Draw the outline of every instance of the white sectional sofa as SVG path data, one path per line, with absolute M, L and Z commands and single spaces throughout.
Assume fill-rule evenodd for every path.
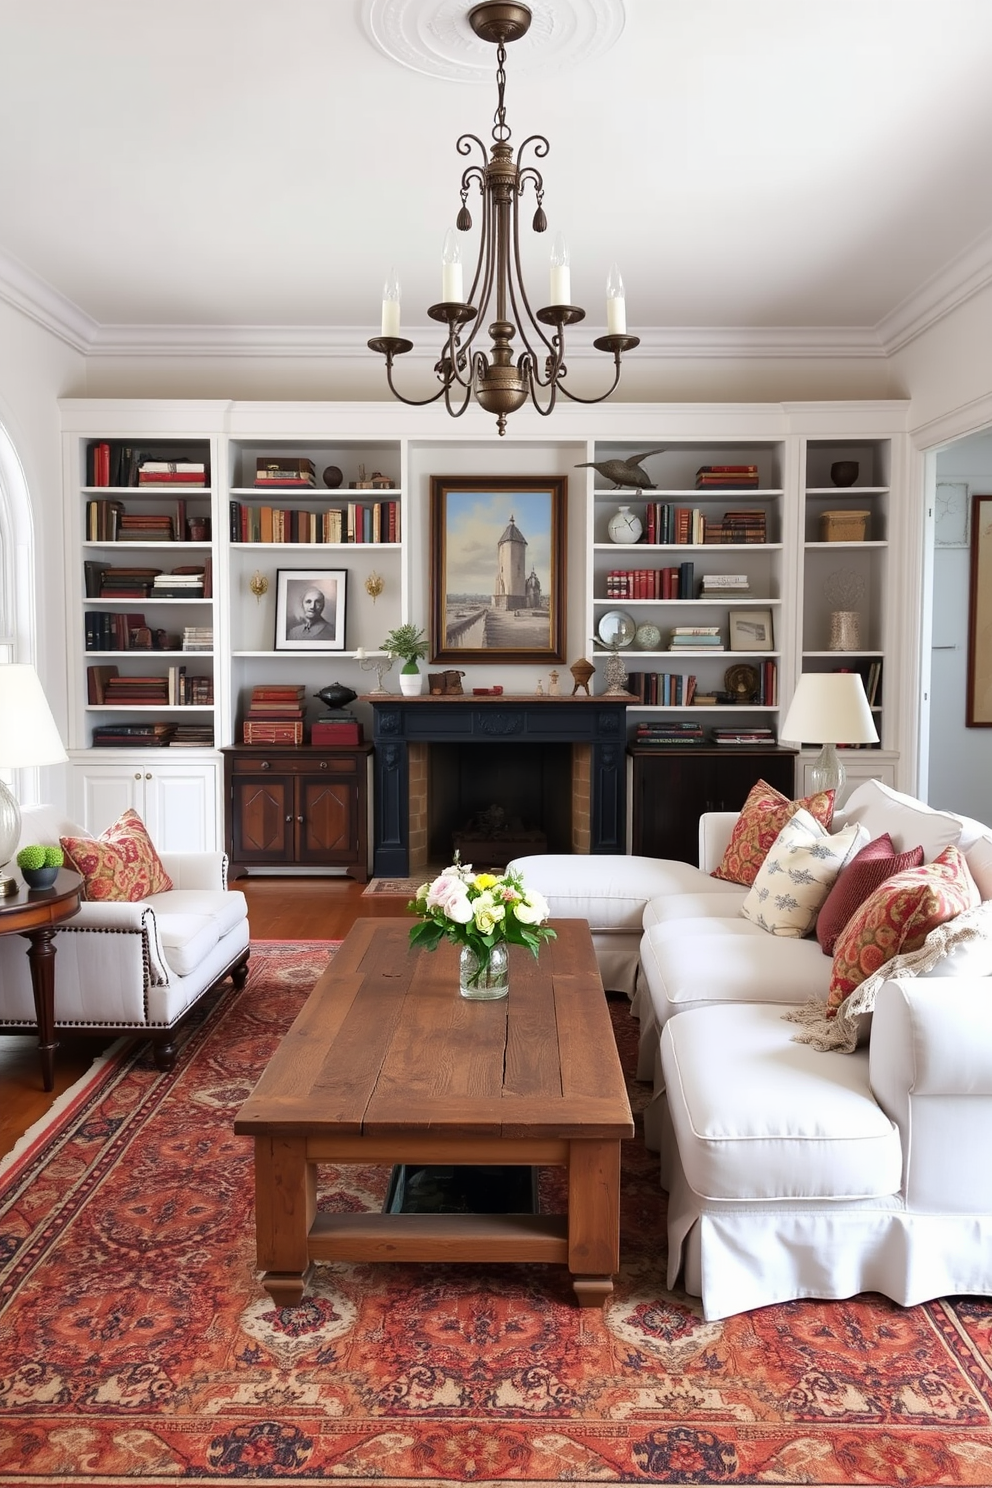
M 518 858 L 527 881 L 548 897 L 553 915 L 581 915 L 592 924 L 605 984 L 632 993 L 632 1011 L 640 1020 L 639 1076 L 653 1085 L 644 1125 L 647 1144 L 660 1152 L 662 1185 L 668 1190 L 669 1283 L 701 1297 L 707 1319 L 797 1297 L 840 1298 L 873 1289 L 905 1305 L 952 1293 L 992 1294 L 992 1171 L 986 1155 L 992 1142 L 992 831 L 980 823 L 932 809 L 873 780 L 859 786 L 831 823 L 831 833 L 859 821 L 871 840 L 888 831 L 898 852 L 921 844 L 928 864 L 950 843 L 963 853 L 983 902 L 942 929 L 930 971 L 873 978 L 875 1011 L 859 1020 L 861 1041 L 853 1052 L 823 1051 L 793 1016 L 826 997 L 833 963 L 815 938 L 791 939 L 769 933 L 740 914 L 747 889 L 710 876 L 730 838 L 736 814 L 709 814 L 700 823 L 700 867 L 653 859 Z M 639 953 L 633 988 L 629 978 L 629 940 L 637 935 Z M 638 882 L 642 887 L 639 935 L 635 927 Z

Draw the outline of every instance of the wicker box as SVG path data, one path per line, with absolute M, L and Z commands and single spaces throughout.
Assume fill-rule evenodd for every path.
M 866 540 L 868 519 L 870 514 L 867 510 L 836 510 L 822 512 L 820 518 L 821 540 L 828 542 L 854 542 Z

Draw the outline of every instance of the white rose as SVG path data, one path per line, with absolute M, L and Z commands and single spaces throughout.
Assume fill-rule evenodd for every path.
M 523 901 L 515 905 L 515 913 L 518 920 L 524 924 L 538 924 L 549 917 L 550 909 L 545 897 L 537 891 L 530 890 L 525 892 Z

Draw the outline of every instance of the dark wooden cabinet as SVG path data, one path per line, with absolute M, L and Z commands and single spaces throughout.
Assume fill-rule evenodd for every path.
M 225 838 L 233 878 L 253 866 L 338 867 L 360 882 L 368 881 L 368 761 L 372 744 L 332 749 L 242 745 L 225 748 Z
M 752 786 L 761 778 L 792 799 L 794 794 L 796 752 L 788 750 L 737 746 L 705 746 L 650 748 L 634 745 L 630 750 L 633 761 L 632 804 L 632 850 L 633 854 L 670 858 L 698 864 L 698 823 L 703 811 L 740 810 Z

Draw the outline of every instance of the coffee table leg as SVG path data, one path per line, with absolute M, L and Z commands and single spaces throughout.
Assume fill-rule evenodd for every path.
M 568 1265 L 573 1277 L 573 1289 L 581 1307 L 603 1306 L 613 1289 L 613 1275 L 619 1267 L 620 1142 L 616 1141 L 575 1140 L 570 1143 L 568 1211 Z
M 316 1167 L 306 1161 L 305 1138 L 276 1138 L 264 1136 L 255 1139 L 256 1236 L 258 1265 L 263 1271 L 262 1284 L 278 1307 L 293 1307 L 302 1302 L 311 1268 L 308 1247 L 309 1234 L 316 1212 Z

